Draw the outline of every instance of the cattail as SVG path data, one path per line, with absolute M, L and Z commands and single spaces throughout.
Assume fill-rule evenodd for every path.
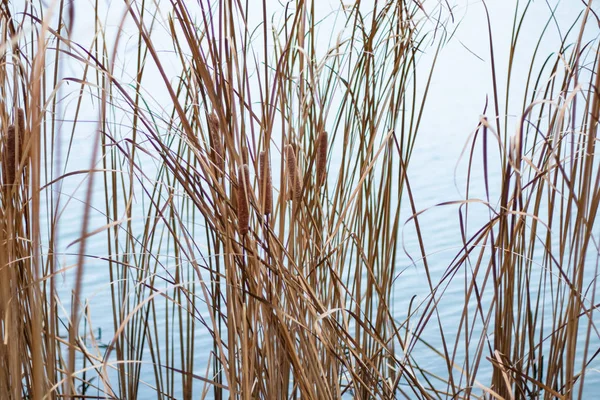
M 17 135 L 19 141 L 18 144 L 20 159 L 22 159 L 24 154 L 24 145 L 26 136 L 25 117 L 25 113 L 22 108 L 18 108 L 17 113 L 17 117 L 16 121 L 17 123 L 16 127 Z
M 21 136 L 22 135 L 23 135 L 25 131 L 25 113 L 23 109 L 18 107 L 17 112 L 17 117 L 16 122 L 17 120 L 17 126 L 16 126 Z
M 249 194 L 251 189 L 250 184 L 249 170 L 248 165 L 244 164 L 238 168 L 238 176 L 237 199 L 237 206 L 238 228 L 239 233 L 242 237 L 247 234 L 249 230 L 249 201 L 250 197 Z
M 293 200 L 295 197 L 294 192 L 295 194 L 295 183 L 291 180 L 289 180 L 290 183 L 288 189 L 288 199 Z M 294 141 L 290 142 L 296 161 L 295 165 L 297 166 L 298 165 L 298 161 L 299 151 L 298 144 Z
M 208 127 L 210 138 L 212 142 L 212 155 L 213 161 L 217 168 L 220 173 L 224 170 L 224 155 L 222 142 L 220 133 L 218 116 L 213 112 L 208 116 Z
M 12 185 L 15 180 L 16 156 L 15 158 L 16 142 L 16 136 L 15 129 L 14 125 L 10 125 L 7 130 L 7 133 L 4 150 L 4 185 Z
M 286 145 L 286 152 L 288 180 L 293 196 L 294 200 L 299 200 L 300 198 L 302 187 L 299 169 L 298 169 L 297 165 L 296 156 L 292 145 Z
M 249 164 L 249 161 L 248 150 L 247 146 L 243 145 L 242 148 L 242 158 L 243 164 Z
M 327 144 L 327 132 L 323 131 L 318 138 L 317 147 L 316 172 L 317 170 L 317 186 L 320 187 L 325 183 L 327 162 Z
M 263 211 L 264 215 L 268 215 L 272 213 L 272 181 L 270 164 L 267 155 L 264 151 L 261 151 L 259 155 L 260 181 L 260 186 L 261 203 L 263 207 Z

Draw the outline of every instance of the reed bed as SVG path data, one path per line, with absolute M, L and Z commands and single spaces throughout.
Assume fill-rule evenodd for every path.
M 123 3 L 122 12 L 106 26 L 99 1 L 85 24 L 94 33 L 85 39 L 75 33 L 85 5 L 63 2 L 1 6 L 3 57 L 0 80 L 4 101 L 0 105 L 2 181 L 0 225 L 0 397 L 13 399 L 104 398 L 380 399 L 493 398 L 585 398 L 587 388 L 600 385 L 592 374 L 600 348 L 596 309 L 598 246 L 594 234 L 600 191 L 600 165 L 595 154 L 600 108 L 599 38 L 586 39 L 598 16 L 590 4 L 580 4 L 581 12 L 554 55 L 533 53 L 529 72 L 510 68 L 520 48 L 520 31 L 532 1 L 516 7 L 507 79 L 498 75 L 489 13 L 490 67 L 493 90 L 464 154 L 468 166 L 464 196 L 439 206 L 459 205 L 460 248 L 439 275 L 430 263 L 421 221 L 425 211 L 415 202 L 410 183 L 410 162 L 423 118 L 438 51 L 452 38 L 453 8 L 449 3 L 407 0 L 341 4 L 332 14 L 323 15 L 316 2 L 294 1 L 276 7 L 268 2 L 152 2 L 140 0 Z M 397 279 L 402 279 L 403 233 L 410 226 L 419 254 L 408 255 L 425 277 L 426 296 L 411 300 L 407 310 L 397 310 Z M 450 325 L 442 316 L 446 291 L 457 283 L 465 290 L 463 308 Z M 82 199 L 78 238 L 65 244 L 60 231 L 68 231 L 74 198 Z M 508 121 L 509 107 L 515 90 L 522 90 L 522 110 L 516 130 Z M 88 131 L 85 165 L 77 160 L 80 131 Z M 423 51 L 435 54 L 426 71 L 418 62 Z M 91 279 L 104 286 L 99 300 L 90 294 Z M 472 219 L 475 205 L 486 207 L 488 219 Z M 510 87 L 515 74 L 527 74 L 525 87 Z M 110 326 L 97 327 L 98 315 L 110 313 Z M 482 188 L 476 188 L 475 170 L 483 170 Z

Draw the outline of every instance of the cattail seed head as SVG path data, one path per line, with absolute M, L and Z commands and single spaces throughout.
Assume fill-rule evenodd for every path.
M 265 151 L 261 151 L 259 155 L 260 181 L 260 186 L 259 184 L 261 198 L 261 202 L 263 209 L 264 215 L 268 215 L 272 213 L 272 183 L 271 170 L 269 160 Z
M 247 234 L 249 230 L 249 202 L 250 198 L 249 194 L 251 189 L 250 184 L 250 178 L 248 165 L 244 164 L 238 168 L 237 206 L 238 230 L 241 237 Z
M 25 120 L 25 113 L 22 108 L 18 108 L 17 113 L 16 124 L 17 122 L 16 129 L 17 133 L 16 136 L 19 141 L 17 145 L 20 157 L 19 158 L 19 162 L 25 154 L 24 151 L 25 150 L 24 146 L 27 135 L 26 131 Z
M 4 148 L 3 166 L 4 172 L 4 185 L 10 185 L 14 184 L 15 179 L 16 159 L 16 134 L 14 125 L 10 125 L 7 130 L 7 135 L 5 139 Z
M 316 162 L 317 180 L 317 186 L 320 187 L 325 183 L 326 176 L 328 143 L 327 132 L 322 131 L 318 139 L 317 146 L 317 158 Z
M 242 148 L 242 158 L 243 164 L 249 164 L 249 159 L 248 150 L 247 146 L 243 145 Z
M 22 134 L 23 134 L 25 130 L 25 113 L 23 109 L 18 107 L 17 112 L 17 118 L 16 120 L 17 124 L 16 126 L 21 135 Z
M 288 176 L 288 182 L 292 190 L 294 200 L 299 200 L 301 195 L 302 186 L 299 169 L 297 165 L 296 155 L 294 149 L 292 145 L 287 145 L 286 148 L 287 172 Z
M 213 111 L 208 117 L 208 128 L 210 137 L 212 144 L 212 156 L 213 162 L 217 168 L 219 175 L 224 169 L 224 154 L 221 135 L 220 136 L 219 120 L 217 115 Z

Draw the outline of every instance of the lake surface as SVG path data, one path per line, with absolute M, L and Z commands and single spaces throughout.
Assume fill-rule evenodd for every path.
M 418 210 L 432 208 L 419 217 L 433 276 L 441 276 L 461 247 L 458 206 L 435 206 L 442 202 L 465 199 L 466 163 L 461 155 L 479 121 L 487 98 L 492 92 L 488 35 L 484 10 L 481 3 L 459 1 L 454 9 L 455 19 L 460 22 L 454 36 L 444 48 L 438 60 L 421 127 L 409 167 L 409 177 Z M 107 255 L 105 233 L 100 233 L 87 242 L 84 282 L 84 294 L 96 329 L 101 328 L 103 336 L 98 341 L 106 343 L 112 337 L 113 327 L 107 262 L 101 258 Z M 403 251 L 398 254 L 394 312 L 399 321 L 405 319 L 410 299 L 416 295 L 417 302 L 426 298 L 428 291 L 412 224 L 407 223 L 403 231 L 402 244 L 415 263 Z M 62 255 L 61 264 L 66 268 L 74 266 L 78 245 L 71 245 L 81 234 L 81 221 L 87 181 L 83 174 L 63 180 L 62 186 L 55 188 L 61 193 L 59 207 L 62 212 L 59 226 L 60 238 L 57 248 Z M 538 36 L 550 15 L 548 3 L 540 1 L 534 3 L 523 26 L 521 49 L 516 56 L 512 96 L 517 100 L 508 107 L 508 126 L 517 126 L 522 104 L 522 93 L 518 92 L 529 63 Z M 498 77 L 502 87 L 505 80 L 515 1 L 488 1 L 492 23 Z M 56 162 L 64 167 L 55 171 L 55 177 L 65 172 L 89 168 L 97 126 L 94 122 L 78 124 L 71 150 L 64 139 L 61 144 L 61 159 Z M 446 290 L 440 317 L 448 332 L 456 332 L 457 319 L 462 312 L 465 296 L 463 279 L 456 279 Z M 131 36 L 135 29 L 129 21 L 125 26 L 117 63 L 122 70 L 123 80 L 131 82 L 136 58 L 131 56 L 136 42 Z M 93 13 L 78 1 L 75 37 L 83 43 L 92 42 Z M 97 175 L 94 186 L 93 211 L 90 217 L 90 231 L 105 225 L 103 185 L 101 175 Z M 121 1 L 104 3 L 102 13 L 107 14 L 108 42 L 112 44 L 122 11 Z M 557 9 L 555 16 L 560 26 L 566 26 L 577 17 L 581 7 L 565 1 Z M 59 294 L 67 311 L 73 283 L 73 270 L 67 270 L 60 280 Z M 600 362 L 594 362 L 586 379 L 586 393 L 591 395 L 600 389 Z M 488 211 L 482 206 L 473 206 L 470 210 L 471 230 L 487 221 Z M 80 121 L 93 121 L 98 119 L 95 99 L 85 99 Z M 545 55 L 556 50 L 561 37 L 554 29 L 544 41 L 539 52 Z M 483 173 L 480 168 L 472 178 L 472 198 L 484 198 Z M 63 128 L 68 133 L 71 108 L 74 103 L 72 84 L 63 88 L 68 99 L 63 110 L 66 121 Z M 148 93 L 150 105 L 160 107 L 160 99 L 168 98 L 163 86 L 159 85 Z M 213 345 L 210 336 L 198 324 L 197 349 L 210 349 Z M 196 351 L 197 374 L 204 376 L 208 352 Z M 428 47 L 420 61 L 423 71 L 429 70 L 436 47 Z M 171 42 L 168 36 L 155 35 L 157 48 L 163 49 L 167 61 Z M 438 373 L 445 374 L 445 369 L 439 358 L 432 357 L 421 361 L 421 367 L 442 368 Z M 81 69 L 65 60 L 62 77 L 77 76 Z M 435 344 L 439 333 L 436 323 L 426 329 L 423 337 Z M 491 198 L 498 198 L 499 175 L 491 176 Z M 337 7 L 337 3 L 319 2 L 318 12 L 327 13 Z M 406 221 L 413 215 L 408 203 L 404 201 L 401 220 Z M 150 159 L 145 166 L 148 176 L 153 176 L 157 167 Z M 143 227 L 144 219 L 132 220 L 134 226 Z M 151 396 L 152 390 L 142 390 L 140 398 Z M 150 68 L 145 82 L 152 81 L 154 72 Z M 597 348 L 600 342 L 596 336 L 591 349 Z M 177 68 L 174 63 L 170 75 L 177 76 Z M 487 383 L 484 370 L 478 380 Z M 590 256 L 595 260 L 598 252 L 595 248 Z M 154 374 L 149 365 L 143 373 Z M 131 122 L 123 117 L 123 125 Z M 279 2 L 272 2 L 273 10 Z M 64 163 L 69 150 L 70 158 Z M 168 257 L 163 261 L 169 265 Z

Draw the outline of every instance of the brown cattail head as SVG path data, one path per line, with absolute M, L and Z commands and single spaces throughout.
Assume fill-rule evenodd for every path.
M 224 154 L 222 142 L 222 138 L 220 134 L 219 121 L 218 117 L 213 111 L 208 117 L 208 128 L 210 137 L 212 144 L 212 160 L 218 170 L 218 176 L 224 169 Z
M 317 157 L 316 161 L 317 181 L 317 186 L 320 187 L 325 183 L 326 176 L 328 143 L 327 132 L 322 131 L 318 139 L 317 146 Z
M 22 108 L 18 108 L 17 112 L 16 125 L 16 129 L 18 141 L 18 149 L 20 157 L 19 163 L 25 154 L 24 151 L 24 146 L 27 135 L 26 133 L 25 118 L 25 113 Z
M 3 159 L 4 185 L 10 185 L 14 184 L 15 179 L 16 159 L 16 136 L 15 129 L 14 125 L 10 125 L 7 130 L 7 135 L 5 139 L 4 146 Z
M 218 117 L 213 110 L 208 116 L 208 125 L 210 134 L 214 133 L 218 133 L 219 129 L 219 121 Z
M 299 170 L 294 149 L 292 145 L 287 145 L 286 148 L 287 172 L 288 176 L 288 184 L 289 184 L 293 194 L 293 199 L 297 201 L 299 200 L 301 195 L 302 187 L 301 179 Z
M 17 130 L 19 131 L 21 135 L 24 134 L 25 130 L 25 113 L 23 109 L 18 107 L 17 112 L 17 116 L 16 120 L 17 124 L 16 125 Z
M 264 215 L 268 215 L 272 213 L 272 183 L 271 170 L 269 160 L 265 151 L 261 151 L 259 155 L 260 181 L 259 190 L 260 188 L 261 203 L 263 210 Z
M 224 168 L 224 154 L 222 142 L 222 138 L 220 134 L 220 128 L 218 116 L 213 112 L 208 116 L 208 125 L 209 133 L 212 144 L 212 155 L 213 161 L 216 166 L 221 173 Z
M 249 230 L 249 202 L 250 198 L 249 194 L 251 189 L 249 171 L 248 165 L 244 164 L 238 168 L 237 206 L 238 230 L 240 235 L 243 236 L 247 234 Z
M 242 156 L 243 164 L 249 164 L 249 161 L 248 150 L 247 146 L 243 145 L 242 148 Z

